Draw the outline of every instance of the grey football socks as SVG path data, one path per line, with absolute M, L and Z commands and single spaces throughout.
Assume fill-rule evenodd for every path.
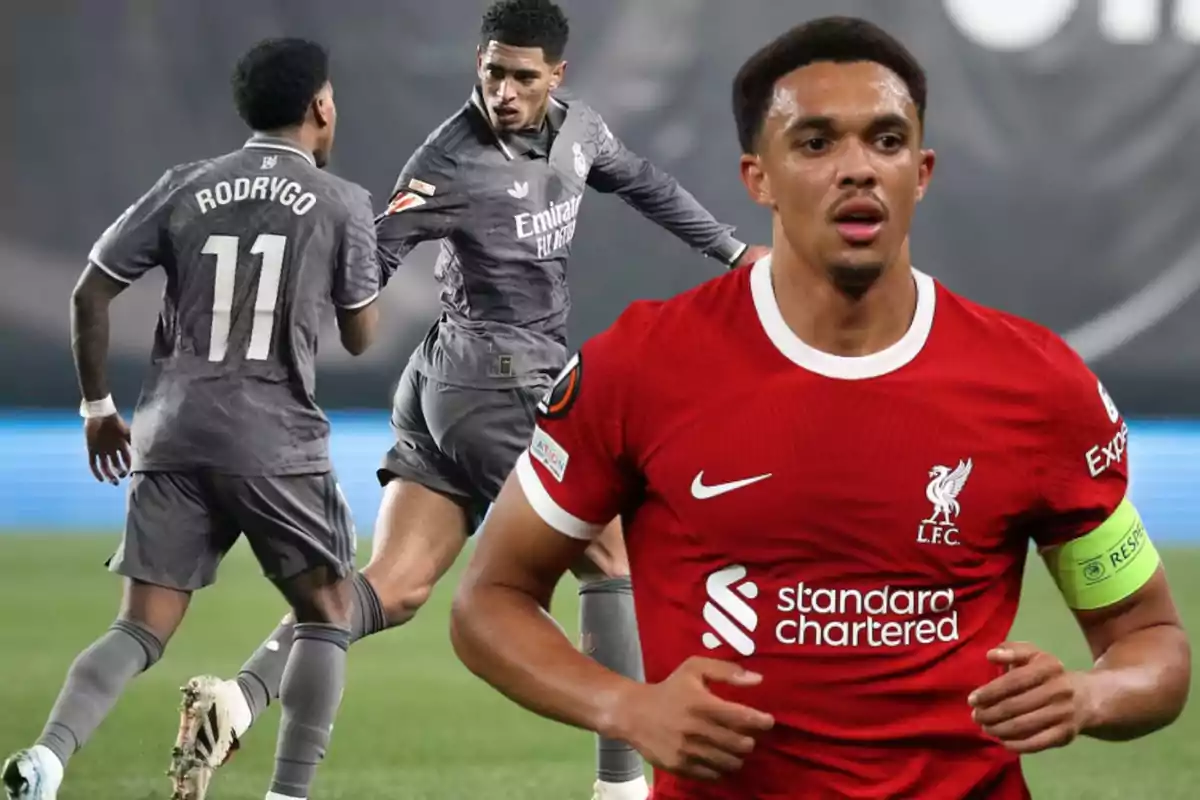
M 112 708 L 130 680 L 159 660 L 165 645 L 151 632 L 133 621 L 117 620 L 108 631 L 78 656 L 69 668 L 65 682 L 41 735 L 36 743 L 51 749 L 64 766 L 76 750 L 82 747 Z
M 292 648 L 282 678 L 280 697 L 282 712 L 276 754 L 275 769 L 270 788 L 271 792 L 291 798 L 307 798 L 318 765 L 324 757 L 343 692 L 345 680 L 346 653 L 350 643 L 350 630 L 335 625 L 311 623 L 301 623 L 294 626 Z
M 273 700 L 279 697 L 284 673 L 293 645 L 295 623 L 290 614 L 255 652 L 240 670 L 237 679 L 251 711 L 252 718 L 256 718 Z M 360 571 L 352 575 L 353 602 L 351 617 L 350 640 L 352 642 L 389 628 L 383 605 L 373 587 Z
M 645 680 L 630 577 L 621 577 L 606 580 L 582 583 L 580 587 L 580 626 L 585 651 L 600 664 L 624 676 L 640 681 Z M 642 758 L 630 745 L 622 741 L 598 737 L 597 748 L 597 778 L 605 783 L 622 783 L 644 776 Z

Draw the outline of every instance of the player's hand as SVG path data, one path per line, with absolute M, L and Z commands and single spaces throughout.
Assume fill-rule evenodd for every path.
M 1006 673 L 970 694 L 968 701 L 973 709 L 972 717 L 984 732 L 998 740 L 1013 752 L 1028 754 L 1063 746 L 1074 740 L 1083 728 L 1087 709 L 1086 682 L 1082 673 L 1067 671 L 1058 658 L 1024 642 L 1006 642 L 988 652 L 987 659 L 993 663 L 1007 667 Z
M 655 767 L 675 774 L 701 780 L 714 780 L 741 768 L 745 757 L 754 749 L 756 735 L 771 728 L 775 722 L 769 714 L 718 698 L 707 687 L 707 682 L 720 682 L 735 686 L 752 686 L 761 682 L 762 677 L 731 663 L 710 659 L 694 657 L 685 661 L 668 679 L 656 684 L 638 684 L 629 690 L 616 713 L 618 738 L 628 742 Z
M 765 257 L 771 254 L 771 248 L 761 245 L 750 245 L 745 251 L 734 266 L 736 268 L 752 264 Z
M 85 434 L 91 470 L 96 479 L 101 482 L 107 481 L 115 485 L 128 474 L 132 462 L 130 447 L 131 436 L 129 428 L 119 414 L 113 414 L 105 417 L 93 417 L 85 420 Z

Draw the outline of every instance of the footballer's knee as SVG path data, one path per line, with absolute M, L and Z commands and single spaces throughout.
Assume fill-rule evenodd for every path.
M 294 621 L 301 624 L 325 624 L 345 627 L 349 625 L 353 600 L 349 579 L 342 577 L 329 567 L 318 567 L 281 583 L 279 587 L 291 606 Z
M 130 626 L 138 631 L 143 631 L 159 643 L 159 653 L 167 644 L 182 621 L 190 604 L 191 593 L 127 578 L 116 626 L 121 627 Z
M 429 598 L 436 584 L 457 558 L 468 538 L 467 513 L 461 503 L 441 493 L 411 481 L 393 480 L 387 484 L 377 523 L 372 558 L 362 572 L 377 595 L 390 627 L 403 624 L 412 619 Z
M 629 579 L 630 569 L 621 526 L 619 519 L 614 519 L 589 546 L 585 552 L 572 567 L 574 574 L 584 584 L 596 583 L 619 579 Z

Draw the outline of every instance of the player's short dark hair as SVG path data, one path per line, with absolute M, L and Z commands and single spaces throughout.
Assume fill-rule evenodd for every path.
M 496 0 L 485 12 L 482 21 L 481 36 L 484 43 L 492 40 L 515 47 L 541 47 L 547 61 L 553 63 L 561 62 L 569 37 L 569 23 L 561 8 L 550 0 Z
M 315 96 L 329 80 L 329 61 L 327 52 L 322 46 L 309 40 L 294 38 L 275 38 L 259 42 L 238 61 L 231 80 L 237 112 L 251 129 L 257 131 L 273 131 L 300 125 L 304 120 L 309 106 Z
M 875 62 L 896 73 L 905 82 L 923 126 L 927 95 L 927 84 L 924 70 L 913 54 L 898 40 L 876 25 L 859 18 L 832 16 L 803 23 L 786 32 L 754 54 L 740 69 L 733 83 L 733 109 L 740 144 L 744 153 L 754 152 L 777 81 L 793 71 L 816 62 Z

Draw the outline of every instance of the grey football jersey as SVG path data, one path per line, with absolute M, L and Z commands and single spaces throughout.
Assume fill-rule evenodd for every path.
M 363 307 L 378 295 L 380 278 L 371 201 L 367 190 L 316 168 L 311 156 L 282 140 L 255 136 L 240 150 L 217 158 L 173 167 L 101 236 L 88 260 L 121 282 L 131 282 L 159 264 L 168 277 L 148 372 L 133 420 L 134 469 L 144 471 L 207 469 L 238 475 L 285 475 L 329 470 L 327 419 L 315 401 L 315 355 L 321 318 L 331 304 L 347 308 Z
M 435 273 L 440 286 L 441 316 L 414 356 L 418 369 L 443 382 L 475 388 L 502 388 L 533 384 L 558 371 L 567 360 L 566 321 L 570 306 L 567 264 L 586 187 L 615 194 L 697 250 L 730 265 L 746 247 L 669 175 L 623 146 L 595 111 L 580 101 L 555 98 L 548 115 L 550 152 L 541 152 L 537 137 L 506 137 L 493 130 L 477 89 L 463 108 L 432 133 L 402 169 L 387 210 L 377 220 L 381 264 L 386 279 L 418 242 L 442 240 Z

